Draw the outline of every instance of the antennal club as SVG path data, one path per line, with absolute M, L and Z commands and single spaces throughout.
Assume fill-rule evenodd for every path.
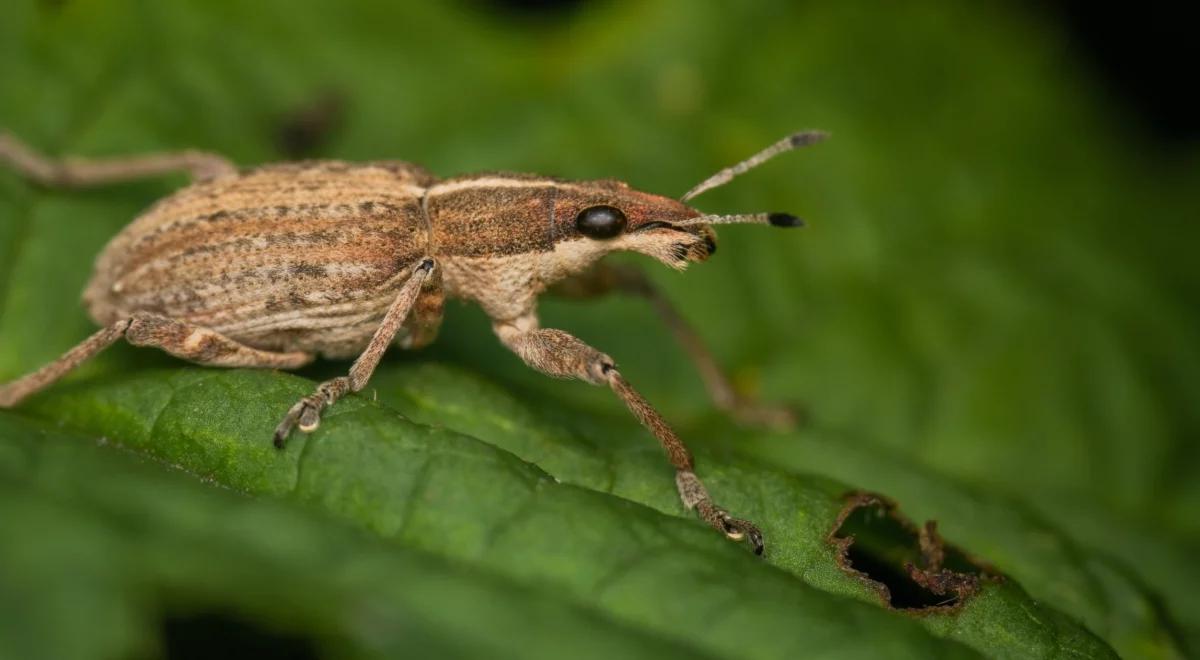
M 734 165 L 721 170 L 694 187 L 682 196 L 679 200 L 686 202 L 704 192 L 723 185 L 740 175 L 762 164 L 778 155 L 797 148 L 810 145 L 821 141 L 828 137 L 828 132 L 814 130 L 796 133 L 785 138 L 766 148 L 747 159 Z

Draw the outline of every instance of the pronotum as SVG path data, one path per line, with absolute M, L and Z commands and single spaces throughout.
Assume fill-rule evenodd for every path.
M 440 180 L 417 165 L 395 161 L 364 162 L 314 161 L 268 165 L 242 172 L 219 154 L 187 151 L 105 160 L 49 159 L 0 131 L 0 161 L 47 187 L 96 185 L 185 171 L 193 177 L 191 185 L 155 203 L 108 243 L 82 296 L 91 318 L 103 328 L 41 369 L 0 387 L 0 409 L 14 406 L 122 338 L 134 345 L 156 347 L 185 360 L 210 366 L 296 369 L 316 357 L 356 358 L 347 375 L 326 381 L 288 410 L 273 435 L 281 449 L 294 427 L 308 433 L 317 428 L 322 411 L 346 394 L 363 390 L 389 344 L 418 349 L 436 338 L 446 297 L 475 301 L 486 312 L 500 341 L 531 367 L 550 376 L 608 386 L 665 448 L 684 505 L 731 540 L 747 540 L 759 555 L 765 546 L 759 528 L 716 505 L 695 473 L 692 454 L 658 412 L 623 377 L 612 358 L 564 331 L 540 327 L 535 305 L 543 291 L 584 297 L 618 290 L 648 298 L 695 362 L 715 404 L 745 422 L 786 423 L 788 413 L 740 398 L 695 334 L 640 271 L 599 261 L 609 252 L 638 251 L 678 270 L 707 259 L 716 249 L 714 224 L 745 223 L 796 226 L 799 219 L 783 213 L 708 215 L 686 202 L 781 153 L 823 139 L 824 132 L 796 133 L 701 182 L 677 200 L 636 190 L 619 180 L 571 181 L 529 174 L 481 173 Z

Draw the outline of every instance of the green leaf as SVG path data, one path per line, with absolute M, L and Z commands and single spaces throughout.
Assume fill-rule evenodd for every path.
M 695 657 L 700 651 L 682 641 L 672 642 L 617 625 L 584 606 L 542 589 L 509 581 L 414 550 L 394 547 L 323 517 L 267 500 L 253 500 L 202 486 L 186 475 L 145 464 L 107 449 L 90 448 L 78 438 L 0 414 L 0 508 L 6 531 L 0 538 L 0 591 L 6 607 L 0 625 L 0 653 L 5 657 L 129 657 L 167 651 L 189 625 L 201 630 L 207 616 L 252 622 L 281 649 L 288 648 L 348 657 L 387 657 L 405 654 L 444 657 Z M 537 620 L 540 631 L 513 644 L 513 630 Z M 165 642 L 153 637 L 161 629 Z
M 744 652 L 763 657 L 791 657 L 805 649 L 836 648 L 858 638 L 869 649 L 898 644 L 912 649 L 920 638 L 918 620 L 934 632 L 1002 656 L 1080 654 L 1107 658 L 1107 647 L 1061 614 L 1036 602 L 1011 583 L 989 584 L 959 612 L 907 620 L 878 609 L 875 592 L 839 568 L 834 547 L 827 539 L 842 508 L 846 486 L 815 477 L 786 475 L 758 466 L 708 460 L 704 475 L 729 506 L 754 518 L 772 540 L 771 567 L 687 518 L 675 499 L 670 470 L 654 452 L 636 450 L 601 473 L 634 476 L 634 485 L 621 495 L 665 506 L 670 516 L 594 490 L 566 484 L 493 445 L 447 430 L 417 424 L 384 407 L 355 397 L 338 406 L 317 431 L 278 453 L 268 441 L 279 411 L 312 388 L 308 381 L 269 372 L 190 369 L 142 372 L 98 385 L 72 385 L 40 398 L 29 410 L 117 443 L 123 448 L 245 492 L 293 500 L 357 523 L 397 543 L 467 561 L 523 581 L 551 584 L 623 621 L 730 656 Z M 470 419 L 495 419 L 487 396 L 475 391 Z M 547 444 L 544 463 L 555 465 L 554 444 Z M 858 637 L 859 629 L 872 629 L 871 637 Z M 866 605 L 830 594 L 858 597 Z M 917 655 L 939 652 L 928 646 Z
M 767 435 L 740 440 L 785 466 L 801 449 L 811 462 L 795 466 L 796 471 L 839 475 L 853 483 L 891 494 L 916 520 L 935 519 L 960 543 L 1029 587 L 1033 595 L 1080 618 L 1092 630 L 1141 656 L 1170 655 L 1174 644 L 1154 601 L 1121 564 L 1085 550 L 1017 501 L 970 488 L 912 465 L 911 460 L 864 449 L 849 438 L 825 437 L 810 432 L 785 436 Z M 679 509 L 667 487 L 653 487 L 656 460 L 632 426 L 615 419 L 599 425 L 581 424 L 572 412 L 550 416 L 536 413 L 495 386 L 462 372 L 428 364 L 392 368 L 375 381 L 378 397 L 416 421 L 444 425 L 489 441 L 541 466 L 559 478 L 648 503 L 668 513 Z M 822 529 L 791 529 L 793 524 L 781 515 L 781 530 L 772 530 L 772 537 L 809 545 L 824 538 Z M 756 465 L 752 474 L 733 477 L 735 483 L 757 482 L 767 489 L 768 479 Z M 772 560 L 803 572 L 805 560 L 772 556 Z M 729 456 L 720 454 L 709 462 L 729 463 Z M 724 427 L 728 438 L 746 432 Z M 613 423 L 625 427 L 624 433 L 612 434 Z M 803 499 L 804 495 L 796 492 L 785 497 Z M 790 498 L 779 504 L 786 510 Z
M 627 374 L 699 450 L 700 472 L 721 502 L 768 530 L 769 566 L 728 544 L 682 512 L 658 449 L 605 391 L 546 381 L 498 347 L 477 310 L 451 308 L 440 342 L 424 355 L 391 355 L 372 384 L 378 393 L 340 402 L 317 434 L 279 454 L 268 445 L 270 427 L 311 381 L 275 374 L 197 370 L 154 352 L 116 347 L 19 411 L 37 424 L 0 416 L 6 511 L 27 530 L 44 517 L 49 535 L 0 536 L 43 583 L 58 585 L 47 558 L 90 544 L 103 549 L 79 571 L 89 578 L 37 603 L 49 623 L 78 627 L 83 649 L 150 649 L 164 612 L 127 595 L 111 627 L 54 609 L 153 586 L 195 596 L 209 571 L 195 552 L 176 569 L 158 566 L 197 538 L 194 529 L 144 511 L 160 489 L 184 517 L 246 516 L 283 538 L 272 559 L 298 557 L 286 539 L 328 536 L 339 552 L 378 566 L 379 584 L 315 573 L 302 556 L 262 578 L 262 597 L 238 591 L 236 576 L 272 562 L 239 554 L 244 531 L 212 541 L 231 571 L 215 575 L 205 600 L 274 631 L 282 624 L 264 605 L 271 596 L 303 604 L 306 623 L 362 654 L 387 654 L 338 618 L 329 603 L 365 593 L 406 618 L 414 603 L 393 587 L 430 566 L 500 624 L 468 626 L 453 621 L 456 596 L 433 603 L 437 615 L 403 627 L 430 649 L 472 655 L 503 649 L 504 613 L 564 612 L 528 633 L 531 655 L 552 655 L 581 630 L 636 651 L 868 656 L 957 654 L 963 643 L 990 656 L 1077 655 L 1142 657 L 1177 657 L 1200 646 L 1198 458 L 1189 441 L 1200 429 L 1200 331 L 1194 270 L 1195 153 L 1157 154 L 1096 87 L 1039 15 L 1001 7 L 956 7 L 933 1 L 864 10 L 845 3 L 698 5 L 677 0 L 602 4 L 528 23 L 444 5 L 258 2 L 10 2 L 0 23 L 0 124 L 48 152 L 97 155 L 192 147 L 222 151 L 247 164 L 279 157 L 279 121 L 323 98 L 341 99 L 342 115 L 316 156 L 413 159 L 444 175 L 483 169 L 529 170 L 575 177 L 618 176 L 645 190 L 675 192 L 789 131 L 808 126 L 833 130 L 833 141 L 775 163 L 701 199 L 706 211 L 795 210 L 810 221 L 806 231 L 722 230 L 719 256 L 685 276 L 653 273 L 748 392 L 804 402 L 813 422 L 797 432 L 770 434 L 735 428 L 710 408 L 691 367 L 637 301 L 545 302 L 543 324 L 572 331 L 616 357 Z M 49 362 L 93 329 L 76 300 L 103 242 L 179 179 L 65 193 L 36 190 L 0 172 L 0 380 Z M 1011 579 L 986 587 L 958 613 L 916 617 L 884 610 L 872 588 L 841 571 L 828 538 L 849 489 L 878 490 Z M 114 445 L 258 498 L 227 498 L 112 455 Z M 94 452 L 50 429 L 60 424 L 111 443 Z M 90 491 L 55 495 L 56 486 L 113 471 Z M 154 522 L 135 534 L 120 522 L 146 515 Z M 305 375 L 319 379 L 345 370 L 328 363 Z M 883 555 L 912 550 L 884 540 Z M 17 602 L 0 587 L 0 610 Z M 139 497 L 120 496 L 128 478 Z

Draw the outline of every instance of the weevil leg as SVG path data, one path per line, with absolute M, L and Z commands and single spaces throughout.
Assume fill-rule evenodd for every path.
M 318 428 L 321 411 L 348 393 L 361 391 L 366 385 L 386 350 L 407 318 L 435 264 L 433 258 L 423 258 L 397 294 L 367 346 L 351 366 L 348 376 L 335 378 L 321 383 L 313 394 L 298 401 L 287 413 L 275 431 L 274 440 L 276 446 L 282 448 L 292 429 L 297 427 L 303 432 L 310 432 Z
M 418 297 L 402 327 L 402 332 L 397 335 L 396 346 L 407 350 L 422 348 L 433 342 L 438 335 L 444 314 L 445 294 L 441 271 L 435 268 L 427 278 Z
M 79 187 L 108 184 L 153 177 L 175 172 L 187 172 L 197 181 L 237 175 L 237 167 L 224 157 L 212 153 L 190 150 L 105 159 L 86 159 L 69 157 L 52 159 L 42 155 L 7 132 L 0 131 L 0 163 L 5 163 L 24 176 L 45 186 L 58 187 Z
M 9 408 L 15 406 L 29 396 L 47 387 L 55 382 L 87 360 L 104 350 L 123 337 L 132 319 L 122 319 L 98 331 L 55 360 L 37 370 L 18 379 L 0 386 L 0 408 Z
M 764 538 L 757 527 L 748 521 L 732 517 L 727 511 L 715 504 L 695 472 L 692 454 L 657 410 L 620 374 L 611 358 L 566 332 L 554 329 L 538 329 L 536 317 L 530 315 L 510 322 L 494 322 L 493 328 L 503 343 L 534 369 L 555 378 L 573 378 L 597 385 L 607 385 L 646 429 L 650 431 L 661 444 L 670 463 L 675 467 L 678 492 L 685 507 L 696 512 L 701 519 L 734 541 L 748 540 L 757 555 L 764 552 Z
M 263 368 L 288 370 L 298 368 L 311 362 L 314 358 L 313 354 L 302 352 L 277 352 L 262 350 L 248 346 L 210 329 L 160 316 L 147 314 L 136 314 L 131 319 L 125 334 L 126 340 L 133 345 L 159 348 L 174 356 L 206 366 Z
M 278 353 L 260 350 L 239 343 L 212 330 L 151 314 L 135 314 L 98 331 L 54 361 L 23 377 L 0 386 L 0 408 L 12 407 L 31 395 L 51 385 L 84 362 L 122 338 L 134 345 L 157 347 L 171 354 L 197 363 L 214 366 L 292 369 L 310 362 L 314 357 L 305 353 Z
M 640 269 L 630 266 L 600 262 L 587 271 L 564 280 L 551 289 L 551 293 L 564 297 L 587 298 L 618 292 L 641 297 L 648 301 L 694 364 L 714 405 L 742 424 L 785 430 L 795 427 L 801 416 L 795 408 L 783 405 L 771 405 L 748 398 L 738 393 L 725 373 L 698 334 L 663 293 Z

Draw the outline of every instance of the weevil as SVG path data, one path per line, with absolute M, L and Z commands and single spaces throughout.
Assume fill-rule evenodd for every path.
M 786 423 L 788 413 L 740 398 L 692 329 L 640 271 L 610 266 L 600 258 L 615 251 L 639 252 L 679 271 L 712 255 L 716 248 L 714 225 L 741 223 L 797 226 L 800 220 L 785 213 L 707 215 L 689 205 L 689 201 L 783 152 L 824 139 L 822 131 L 805 131 L 788 136 L 747 159 L 712 175 L 677 199 L 639 191 L 618 180 L 571 181 L 529 174 L 485 173 L 439 179 L 417 165 L 396 161 L 354 163 L 330 160 L 275 164 L 242 171 L 221 155 L 193 150 L 104 160 L 50 159 L 0 131 L 0 160 L 42 186 L 80 187 L 185 172 L 193 183 L 154 204 L 107 243 L 82 296 L 90 317 L 102 328 L 49 365 L 0 387 L 0 409 L 14 406 L 122 338 L 135 346 L 153 346 L 188 361 L 209 366 L 296 369 L 320 357 L 355 358 L 347 376 L 327 380 L 285 412 L 273 436 L 281 450 L 294 428 L 306 433 L 317 429 L 322 411 L 349 393 L 363 390 L 389 344 L 412 350 L 431 343 L 439 330 L 447 297 L 475 302 L 485 311 L 499 340 L 532 368 L 547 375 L 609 387 L 662 446 L 676 471 L 676 485 L 684 506 L 731 540 L 747 540 L 758 555 L 765 549 L 760 529 L 717 505 L 695 473 L 692 454 L 660 414 L 622 375 L 612 358 L 564 331 L 540 327 L 536 309 L 539 296 L 548 291 L 583 297 L 619 290 L 648 298 L 696 364 L 715 404 L 746 422 Z

